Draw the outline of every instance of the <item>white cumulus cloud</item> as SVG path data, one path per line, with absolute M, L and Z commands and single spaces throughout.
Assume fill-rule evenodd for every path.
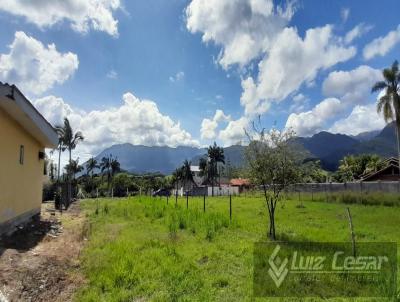
M 336 98 L 329 98 L 324 100 L 318 104 L 311 110 L 304 112 L 298 113 L 294 113 L 290 114 L 287 120 L 285 128 L 287 129 L 291 128 L 295 131 L 296 135 L 301 136 L 309 136 L 319 131 L 323 130 L 327 123 L 338 116 L 342 112 L 343 108 L 342 104 L 340 100 Z
M 223 111 L 218 109 L 215 113 L 214 117 L 211 119 L 206 119 L 208 118 L 203 119 L 201 126 L 201 131 L 200 129 L 202 139 L 212 139 L 216 138 L 216 131 L 220 122 L 226 121 L 230 121 L 231 119 L 230 115 L 225 115 Z
M 241 81 L 242 91 L 240 102 L 245 112 L 241 118 L 229 121 L 225 129 L 220 131 L 218 137 L 226 143 L 234 143 L 243 139 L 245 134 L 244 130 L 256 116 L 266 113 L 273 104 L 283 100 L 297 92 L 296 107 L 291 106 L 291 110 L 298 112 L 304 109 L 308 98 L 300 98 L 298 91 L 302 85 L 314 85 L 317 74 L 322 70 L 326 70 L 337 64 L 348 60 L 355 56 L 357 51 L 355 47 L 349 44 L 368 30 L 367 26 L 361 24 L 347 34 L 347 39 L 334 34 L 332 25 L 327 25 L 306 30 L 304 35 L 300 35 L 297 29 L 288 25 L 295 11 L 295 1 L 289 2 L 285 8 L 281 6 L 275 6 L 272 0 L 212 0 L 208 1 L 192 0 L 186 9 L 186 27 L 192 33 L 201 33 L 204 44 L 211 42 L 222 47 L 217 61 L 225 70 L 236 63 L 239 67 L 243 77 Z M 290 123 L 294 125 L 303 133 L 309 133 L 316 129 L 322 127 L 322 121 L 312 121 L 319 125 L 304 126 L 305 115 L 313 117 L 328 104 L 332 110 L 342 106 L 341 101 L 337 99 L 328 99 L 307 113 L 291 114 Z M 253 64 L 258 62 L 257 74 L 249 77 L 243 75 Z M 212 120 L 207 119 L 203 128 L 209 128 L 216 129 Z M 350 11 L 346 10 L 343 17 L 347 19 Z M 215 131 L 210 131 L 210 136 L 215 137 Z
M 243 66 L 247 64 L 272 45 L 275 35 L 285 27 L 292 17 L 294 10 L 293 6 L 290 1 L 285 9 L 281 7 L 275 8 L 272 0 L 192 0 L 186 9 L 187 29 L 193 33 L 202 33 L 202 40 L 205 42 L 213 42 L 222 47 L 218 61 L 225 69 L 231 65 L 236 64 Z
M 240 119 L 230 121 L 225 129 L 221 130 L 219 133 L 218 138 L 221 139 L 225 146 L 241 143 L 245 140 L 246 135 L 245 134 L 245 130 L 248 130 L 249 122 L 249 120 L 245 117 L 238 118 Z
M 170 76 L 169 79 L 171 83 L 178 82 L 183 80 L 185 76 L 185 73 L 182 71 L 178 71 L 180 72 L 177 72 L 175 76 Z
M 373 58 L 376 56 L 383 56 L 387 54 L 396 44 L 400 42 L 400 25 L 394 30 L 389 32 L 386 36 L 382 36 L 375 39 L 365 46 L 363 50 L 363 55 L 364 59 L 368 60 Z
M 168 116 L 162 114 L 159 110 L 155 102 L 148 100 L 142 100 L 138 98 L 131 93 L 125 93 L 122 98 L 123 102 L 119 107 L 83 112 L 75 110 L 60 98 L 50 96 L 36 100 L 34 103 L 35 107 L 53 124 L 61 124 L 64 117 L 68 117 L 73 127 L 82 131 L 85 137 L 85 139 L 80 148 L 82 152 L 94 155 L 113 144 L 124 143 L 131 143 L 135 145 L 160 146 L 199 146 L 198 141 L 194 140 L 188 132 L 182 129 L 179 123 L 174 121 Z
M 361 65 L 355 69 L 348 71 L 334 71 L 329 74 L 322 84 L 322 89 L 325 96 L 332 96 L 341 98 L 342 101 L 347 104 L 355 104 L 366 103 L 370 95 L 371 88 L 375 82 L 381 80 L 382 76 L 381 71 L 365 65 Z
M 368 32 L 372 29 L 372 27 L 371 25 L 367 25 L 363 23 L 361 23 L 357 25 L 352 29 L 348 32 L 346 34 L 344 38 L 345 43 L 349 44 L 350 43 L 354 40 L 362 36 Z
M 341 44 L 338 38 L 333 35 L 331 25 L 307 30 L 304 39 L 299 36 L 296 29 L 292 28 L 286 28 L 277 38 L 274 44 L 264 58 L 259 64 L 259 71 L 257 83 L 250 76 L 242 85 L 244 89 L 242 97 L 246 100 L 245 105 L 245 112 L 256 114 L 264 113 L 269 108 L 269 104 L 273 101 L 280 101 L 284 99 L 291 93 L 299 89 L 303 83 L 313 81 L 319 70 L 328 68 L 353 57 L 356 53 L 356 49 L 353 46 L 347 47 Z
M 118 21 L 114 18 L 113 14 L 117 9 L 121 8 L 120 0 L 0 0 L 0 10 L 4 11 L 13 15 L 24 17 L 27 21 L 36 25 L 41 28 L 51 27 L 63 21 L 69 22 L 73 30 L 83 33 L 87 33 L 91 29 L 105 32 L 113 36 L 118 36 Z
M 37 95 L 41 94 L 50 89 L 56 84 L 61 84 L 71 77 L 78 68 L 79 63 L 77 55 L 71 52 L 61 53 L 57 51 L 55 44 L 44 45 L 39 41 L 34 38 L 27 35 L 23 32 L 16 32 L 14 40 L 9 47 L 10 51 L 6 54 L 0 54 L 0 80 L 15 84 L 19 87 L 26 93 L 31 93 Z
M 351 135 L 356 135 L 363 132 L 382 129 L 385 124 L 383 118 L 377 114 L 376 108 L 376 104 L 372 104 L 364 105 L 359 105 L 355 106 L 349 116 L 346 117 L 335 122 L 329 130 L 330 132 Z

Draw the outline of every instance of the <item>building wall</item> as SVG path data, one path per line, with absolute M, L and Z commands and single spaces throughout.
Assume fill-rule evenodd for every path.
M 41 208 L 44 160 L 39 160 L 39 151 L 44 151 L 44 148 L 4 111 L 0 108 L 0 213 L 0 233 L 4 232 L 5 228 L 14 222 L 19 223 L 33 215 L 39 213 Z M 24 145 L 24 159 L 23 164 L 20 164 L 20 146 Z

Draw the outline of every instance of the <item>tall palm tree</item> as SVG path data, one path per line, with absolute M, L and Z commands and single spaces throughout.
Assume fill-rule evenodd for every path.
M 72 158 L 72 152 L 76 147 L 78 143 L 84 140 L 84 138 L 81 132 L 79 131 L 78 130 L 75 134 L 70 124 L 69 120 L 66 117 L 64 120 L 63 141 L 64 145 L 68 151 L 69 153 L 69 162 L 71 162 Z
M 183 171 L 182 167 L 176 169 L 175 170 L 172 175 L 172 182 L 175 183 L 176 187 L 176 195 L 178 194 L 178 190 L 179 182 L 183 180 Z
M 191 168 L 191 162 L 187 160 L 185 160 L 181 169 L 182 169 L 182 178 L 184 186 L 184 190 L 185 188 L 187 183 L 194 183 L 192 172 L 190 166 Z
M 121 171 L 120 164 L 117 158 L 111 158 L 110 166 L 111 172 L 111 178 L 113 178 L 113 176 L 117 173 Z
M 399 161 L 400 163 L 400 94 L 400 78 L 399 65 L 398 61 L 395 61 L 390 68 L 385 68 L 382 72 L 384 80 L 376 83 L 374 85 L 372 88 L 372 92 L 375 92 L 384 90 L 385 94 L 378 100 L 377 109 L 378 113 L 382 113 L 386 123 L 391 121 L 395 121 L 395 125 L 397 140 L 397 148 Z
M 206 158 L 202 157 L 201 159 L 200 157 L 199 164 L 200 174 L 206 182 L 211 182 L 212 180 L 211 170 L 210 161 L 208 157 Z
M 65 168 L 68 174 L 73 175 L 73 179 L 75 180 L 76 176 L 76 174 L 82 171 L 83 170 L 83 166 L 79 165 L 79 158 L 76 160 L 71 160 L 70 162 Z
M 224 149 L 221 147 L 217 146 L 217 145 L 214 141 L 214 145 L 209 147 L 207 150 L 207 155 L 209 159 L 209 163 L 210 167 L 209 166 L 210 171 L 210 175 L 212 184 L 212 196 L 214 196 L 214 188 L 218 174 L 218 163 L 226 164 L 225 163 Z M 220 182 L 219 185 L 220 187 Z
M 90 173 L 90 175 L 93 180 L 93 174 L 95 169 L 100 167 L 99 166 L 97 160 L 92 157 L 93 158 L 90 158 L 86 164 L 86 168 L 88 176 Z
M 58 170 L 57 181 L 59 184 L 60 178 L 60 166 L 61 156 L 62 152 L 64 152 L 66 148 L 65 149 L 64 138 L 64 127 L 59 125 L 55 126 L 55 128 L 56 131 L 58 136 Z
M 107 183 L 108 191 L 110 191 L 110 185 L 114 175 L 121 170 L 120 165 L 120 164 L 117 158 L 113 158 L 111 154 L 107 157 L 103 157 L 100 166 L 102 174 L 105 170 L 106 171 L 107 179 Z
M 103 157 L 101 161 L 100 166 L 102 174 L 103 176 L 104 174 L 104 172 L 106 172 L 107 178 L 107 188 L 108 192 L 110 189 L 111 173 L 110 168 L 111 170 L 111 155 L 107 157 Z
M 64 123 L 62 133 L 62 140 L 64 147 L 68 150 L 69 154 L 69 164 L 71 164 L 72 160 L 72 152 L 76 147 L 78 143 L 84 140 L 84 138 L 81 132 L 79 131 L 78 130 L 75 134 L 72 128 L 68 119 L 69 118 L 64 118 Z M 71 178 L 71 174 L 68 174 L 68 201 L 69 203 L 72 197 Z

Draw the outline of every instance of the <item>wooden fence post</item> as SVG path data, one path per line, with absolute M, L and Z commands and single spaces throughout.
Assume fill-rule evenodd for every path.
M 230 221 L 232 221 L 232 197 L 233 196 L 229 195 L 230 207 Z
M 312 202 L 313 200 L 313 185 L 311 185 L 311 192 Z
M 326 200 L 327 203 L 328 201 L 327 187 L 327 183 L 324 184 L 324 185 Z
M 169 199 L 168 195 L 168 193 L 166 197 L 167 199 L 167 206 L 169 203 L 168 197 Z
M 188 208 L 188 196 L 189 196 L 187 191 L 186 196 L 187 210 Z
M 204 193 L 203 200 L 203 211 L 205 214 L 206 210 L 206 202 L 205 204 L 206 200 L 206 196 Z
M 355 240 L 355 236 L 353 227 L 352 218 L 349 207 L 347 207 L 347 213 L 349 221 L 349 224 L 351 235 L 352 244 L 353 256 L 356 257 L 356 251 Z
M 175 202 L 177 206 L 178 196 L 178 190 L 176 190 L 175 198 Z

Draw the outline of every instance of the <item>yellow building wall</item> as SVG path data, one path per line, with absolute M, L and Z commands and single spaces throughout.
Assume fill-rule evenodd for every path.
M 44 160 L 39 160 L 39 151 L 44 151 L 43 147 L 15 121 L 4 111 L 0 108 L 0 224 L 11 220 L 21 215 L 39 210 L 41 206 L 43 178 Z M 24 145 L 24 163 L 20 165 L 20 146 Z

